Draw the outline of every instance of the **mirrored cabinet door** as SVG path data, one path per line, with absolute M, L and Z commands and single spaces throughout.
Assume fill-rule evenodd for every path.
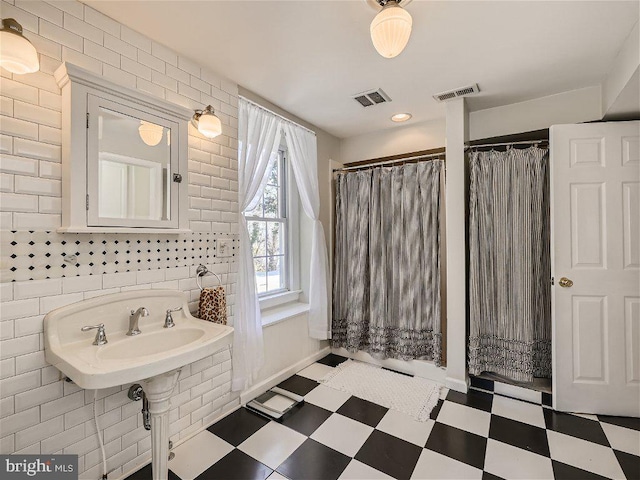
M 92 94 L 88 98 L 87 158 L 88 214 L 87 225 L 94 226 L 176 227 L 178 221 L 177 202 L 171 200 L 178 196 L 178 183 L 174 182 L 173 174 L 178 172 L 178 123 Z

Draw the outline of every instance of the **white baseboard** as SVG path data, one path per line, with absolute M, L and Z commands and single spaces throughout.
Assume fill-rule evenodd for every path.
M 497 381 L 494 381 L 494 394 L 497 394 L 537 404 L 542 404 L 542 392 Z
M 330 347 L 325 347 L 319 351 L 286 368 L 257 384 L 251 387 L 240 395 L 240 403 L 243 405 L 290 377 L 292 375 L 315 362 L 330 353 Z
M 469 388 L 468 381 L 464 380 L 457 379 L 450 377 L 446 377 L 445 386 L 451 390 L 457 391 L 463 393 L 467 393 Z
M 395 359 L 377 359 L 366 352 L 360 351 L 352 353 L 343 348 L 333 348 L 332 352 L 338 355 L 347 357 L 356 360 L 384 367 L 389 369 L 427 379 L 444 385 L 446 382 L 446 369 L 442 367 L 437 367 L 431 362 L 424 360 L 415 360 L 407 361 Z

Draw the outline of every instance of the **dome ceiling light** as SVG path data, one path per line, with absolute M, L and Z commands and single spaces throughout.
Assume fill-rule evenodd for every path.
M 2 20 L 2 28 L 0 31 L 0 66 L 12 73 L 19 74 L 33 73 L 39 70 L 39 64 L 38 55 L 36 49 L 30 41 L 23 36 L 23 28 L 14 18 L 6 18 Z
M 379 54 L 386 58 L 394 58 L 402 52 L 408 43 L 412 29 L 412 17 L 403 7 L 407 5 L 412 0 L 366 0 L 370 5 L 373 1 L 382 8 L 373 20 L 370 26 L 370 33 L 373 44 Z

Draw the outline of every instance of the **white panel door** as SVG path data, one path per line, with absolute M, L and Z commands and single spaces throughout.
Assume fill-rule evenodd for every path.
M 553 347 L 553 401 L 555 409 L 563 411 L 630 416 L 640 416 L 640 121 L 553 126 L 550 131 L 551 157 L 552 274 L 555 280 L 552 297 Z

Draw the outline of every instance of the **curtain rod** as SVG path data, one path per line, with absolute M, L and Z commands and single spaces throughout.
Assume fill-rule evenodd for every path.
M 490 144 L 466 145 L 465 149 L 481 148 L 488 147 L 501 146 L 522 145 L 529 144 L 533 145 L 543 143 L 549 143 L 549 139 L 540 139 L 536 140 L 521 141 L 513 142 L 498 143 Z
M 237 95 L 242 99 L 255 106 L 278 117 L 287 122 L 303 129 L 311 133 L 316 137 L 316 132 L 294 121 L 287 118 L 282 115 L 275 112 L 247 98 L 242 95 Z
M 365 169 L 373 167 L 378 166 L 419 159 L 425 159 L 435 157 L 444 157 L 446 152 L 441 152 L 433 154 L 420 155 L 398 159 L 385 161 L 369 164 L 333 169 L 333 172 L 342 172 L 361 169 Z

